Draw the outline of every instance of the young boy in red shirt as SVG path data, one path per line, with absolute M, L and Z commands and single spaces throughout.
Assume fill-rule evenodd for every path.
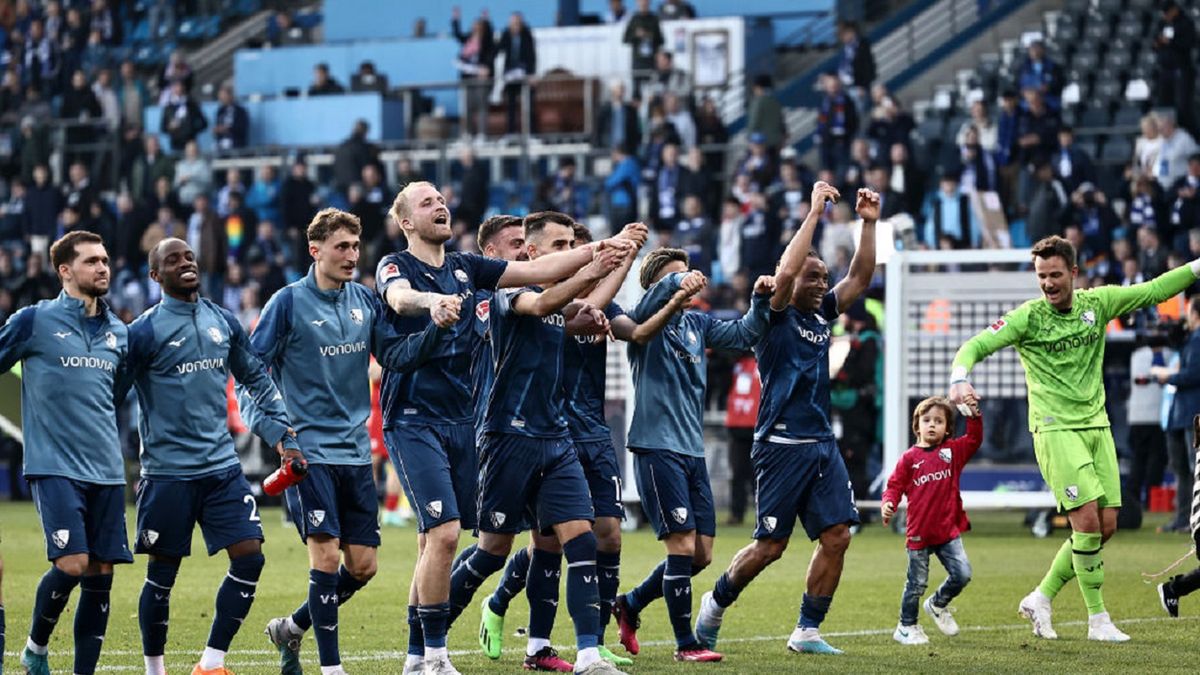
M 906 586 L 902 598 L 900 622 L 892 636 L 900 644 L 915 645 L 928 643 L 928 638 L 918 622 L 918 604 L 927 587 L 930 553 L 936 555 L 948 572 L 948 578 L 922 605 L 943 634 L 954 636 L 960 631 L 947 605 L 965 588 L 971 577 L 971 568 L 960 537 L 970 526 L 963 507 L 960 492 L 960 472 L 982 443 L 983 427 L 977 401 L 971 398 L 964 403 L 971 409 L 967 419 L 967 434 L 948 440 L 955 418 L 955 406 L 943 397 L 930 397 L 919 403 L 914 412 L 912 426 L 917 443 L 902 455 L 890 477 L 882 499 L 882 515 L 885 526 L 889 523 L 901 498 L 907 494 L 908 502 L 906 537 L 909 560 Z

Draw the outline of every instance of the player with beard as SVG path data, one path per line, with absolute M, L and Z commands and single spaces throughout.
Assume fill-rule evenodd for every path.
M 281 653 L 281 673 L 300 674 L 299 646 L 303 633 L 313 626 L 323 675 L 342 673 L 338 634 L 338 609 L 375 575 L 380 542 L 377 501 L 366 422 L 371 409 L 369 371 L 371 354 L 384 366 L 399 372 L 415 369 L 447 331 L 432 325 L 412 336 L 396 336 L 381 318 L 381 304 L 375 292 L 351 280 L 358 264 L 361 227 L 357 216 L 337 209 L 324 209 L 313 218 L 306 231 L 313 263 L 307 275 L 276 293 L 266 304 L 251 339 L 252 346 L 271 371 L 294 418 L 300 444 L 307 449 L 308 472 L 304 480 L 286 491 L 288 509 L 309 552 L 310 568 L 307 600 L 292 615 L 271 620 L 265 632 Z M 245 387 L 237 387 L 242 417 L 253 428 L 261 412 Z
M 607 240 L 581 250 L 563 252 L 532 261 L 494 260 L 473 254 L 445 251 L 445 242 L 451 238 L 450 213 L 440 192 L 429 182 L 414 182 L 406 186 L 397 196 L 390 212 L 407 239 L 408 250 L 383 257 L 377 268 L 377 289 L 390 309 L 384 312 L 400 334 L 422 331 L 431 321 L 452 331 L 449 338 L 441 342 L 430 361 L 414 373 L 396 373 L 385 369 L 382 396 L 386 445 L 418 518 L 418 560 L 410 595 L 409 617 L 410 637 L 405 673 L 456 674 L 446 652 L 446 633 L 450 616 L 449 593 L 450 573 L 461 527 L 474 528 L 477 469 L 472 400 L 471 359 L 476 339 L 469 312 L 461 312 L 464 302 L 472 308 L 477 290 L 553 282 L 570 276 L 591 261 L 594 253 L 612 247 L 627 251 L 632 245 L 620 240 Z
M 27 673 L 47 675 L 49 638 L 76 585 L 81 588 L 74 624 L 74 673 L 94 673 L 107 629 L 114 564 L 133 562 L 127 543 L 124 513 L 124 466 L 117 429 L 114 396 L 115 377 L 128 355 L 128 330 L 103 299 L 110 285 L 109 258 L 100 235 L 76 230 L 53 243 L 49 255 L 64 288 L 58 297 L 22 309 L 11 316 L 0 332 L 0 373 L 22 362 L 22 425 L 24 437 L 24 469 L 43 528 L 50 567 L 36 588 L 31 625 L 21 662 Z
M 228 427 L 226 386 L 230 373 L 248 392 L 260 412 L 251 429 L 286 461 L 301 457 L 281 395 L 234 314 L 199 295 L 199 274 L 194 252 L 185 241 L 168 237 L 149 251 L 150 278 L 162 286 L 163 298 L 131 324 L 129 365 L 117 385 L 116 400 L 121 402 L 131 383 L 136 389 L 140 410 L 142 480 L 138 490 L 136 551 L 150 556 L 138 611 L 147 675 L 161 675 L 169 620 L 169 598 L 182 558 L 189 556 L 195 524 L 200 524 L 210 556 L 224 549 L 229 557 L 229 570 L 217 593 L 214 616 L 206 646 L 192 675 L 229 675 L 224 665 L 227 650 L 250 609 L 265 561 L 261 549 L 263 535 L 257 504 L 242 470 Z

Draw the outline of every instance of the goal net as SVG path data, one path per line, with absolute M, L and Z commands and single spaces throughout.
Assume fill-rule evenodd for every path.
M 911 413 L 916 403 L 927 396 L 946 395 L 953 356 L 965 341 L 1015 307 L 1040 293 L 1030 266 L 1029 249 L 998 249 L 994 250 L 896 252 L 886 264 L 885 391 L 883 462 L 877 485 L 884 484 L 900 455 L 912 444 Z M 963 476 L 963 496 L 968 507 L 1018 508 L 1053 504 L 1038 474 L 1027 429 L 1024 372 L 1014 349 L 1005 348 L 978 365 L 972 371 L 971 379 L 983 403 L 986 423 L 984 445 Z

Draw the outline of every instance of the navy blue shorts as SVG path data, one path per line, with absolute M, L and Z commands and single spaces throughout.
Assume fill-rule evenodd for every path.
M 616 452 L 610 440 L 601 441 L 575 441 L 574 445 L 589 486 L 594 510 L 596 517 L 609 517 L 624 518 L 624 508 L 621 498 L 621 472 L 618 466 Z
M 838 524 L 859 524 L 859 516 L 847 470 L 836 442 L 831 440 L 804 444 L 784 444 L 766 441 L 755 441 L 751 455 L 755 473 L 757 510 L 757 525 L 752 537 L 756 539 L 788 539 L 794 531 L 795 519 L 799 517 L 810 540 L 816 540 L 825 529 Z
M 167 478 L 143 478 L 139 485 L 137 496 L 137 526 L 136 553 L 185 558 L 190 555 L 194 527 L 199 522 L 209 556 L 239 542 L 249 540 L 264 540 L 257 504 L 250 486 L 239 465 L 210 475 L 189 479 Z
M 309 463 L 307 476 L 298 484 L 285 492 L 289 512 L 303 542 L 311 535 L 326 535 L 340 540 L 341 545 L 349 544 L 376 547 L 380 545 L 378 517 L 378 497 L 371 465 L 338 465 Z
M 487 434 L 481 453 L 479 511 L 479 530 L 491 533 L 515 534 L 521 531 L 524 525 L 534 523 L 543 534 L 550 534 L 554 525 L 577 520 L 594 521 L 592 501 L 581 464 L 569 438 L 547 439 L 508 434 Z
M 635 478 L 643 509 L 660 540 L 671 534 L 695 530 L 700 535 L 715 536 L 716 518 L 714 502 L 705 459 L 662 450 L 642 451 L 631 448 L 635 454 Z
M 474 427 L 471 423 L 447 425 L 418 423 L 398 423 L 384 433 L 385 445 L 409 501 L 418 518 L 418 532 L 424 533 L 441 524 L 457 520 L 463 529 L 474 529 L 476 525 L 475 510 L 479 472 Z
M 125 516 L 124 485 L 102 485 L 61 477 L 41 477 L 29 479 L 33 500 L 40 518 L 46 542 L 47 558 L 52 561 L 63 556 L 87 553 L 94 560 L 112 563 L 131 563 L 133 558 L 128 546 Z

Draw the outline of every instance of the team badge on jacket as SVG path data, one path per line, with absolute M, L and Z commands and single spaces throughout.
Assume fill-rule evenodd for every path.
M 105 342 L 108 348 L 115 349 L 117 345 L 117 339 L 114 333 L 110 331 L 106 333 L 105 338 Z
M 939 458 L 946 463 L 950 463 L 952 459 L 952 452 L 950 448 L 941 448 L 938 453 Z
M 220 331 L 215 327 L 208 327 L 208 333 L 213 342 L 217 344 L 221 344 L 224 338 Z
M 362 325 L 364 319 L 363 315 L 362 310 L 357 308 L 352 308 L 349 313 L 351 319 L 354 323 L 358 325 Z

